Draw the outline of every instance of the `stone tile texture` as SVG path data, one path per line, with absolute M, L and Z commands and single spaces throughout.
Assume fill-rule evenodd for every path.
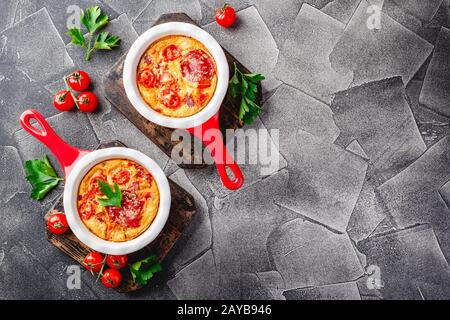
M 329 59 L 330 54 L 344 32 L 345 25 L 311 6 L 304 4 L 295 20 L 295 28 L 284 43 L 281 49 L 275 72 L 276 77 L 282 81 L 297 88 L 314 97 L 327 103 L 330 103 L 334 92 L 348 88 L 352 80 L 352 74 L 348 72 L 337 72 L 333 69 Z
M 449 81 L 450 69 L 448 52 L 450 48 L 450 29 L 442 28 L 439 34 L 430 64 L 427 71 L 419 98 L 419 102 L 431 109 L 446 116 L 450 116 L 450 108 L 448 103 L 450 96 L 450 85 Z
M 367 27 L 369 15 L 367 11 L 371 4 L 366 0 L 362 0 L 346 27 L 344 33 L 331 53 L 330 58 L 332 67 L 339 72 L 353 72 L 352 87 L 368 82 L 396 76 L 402 76 L 403 81 L 407 84 L 433 50 L 433 46 L 428 42 L 403 26 L 382 12 L 379 13 L 381 22 L 377 27 Z
M 450 141 L 449 76 L 450 0 L 227 0 L 237 11 L 237 23 L 227 30 L 216 25 L 214 13 L 225 1 L 213 0 L 5 0 L 0 5 L 0 299 L 106 300 L 131 299 L 359 300 L 400 299 L 450 299 Z M 45 240 L 43 216 L 63 191 L 64 182 L 40 202 L 29 199 L 31 188 L 25 178 L 24 161 L 48 155 L 58 174 L 62 173 L 53 155 L 19 126 L 19 114 L 29 108 L 38 109 L 64 140 L 78 148 L 93 149 L 101 142 L 117 139 L 153 158 L 170 179 L 188 191 L 194 197 L 197 214 L 163 263 L 164 270 L 145 289 L 125 295 L 103 287 L 87 270 L 81 269 L 81 290 L 67 289 L 68 270 L 76 263 Z M 219 43 L 253 72 L 264 74 L 262 111 L 256 120 L 228 137 L 228 147 L 237 159 L 245 160 L 241 167 L 245 177 L 244 187 L 234 191 L 223 188 L 214 166 L 198 169 L 181 169 L 135 127 L 104 98 L 103 79 L 113 65 L 126 54 L 137 37 L 151 27 L 160 15 L 172 12 L 184 12 L 216 38 Z M 90 62 L 85 62 L 83 50 L 71 44 L 66 32 L 68 24 L 77 23 L 77 11 L 98 4 L 111 18 L 105 30 L 121 37 L 120 46 L 112 51 L 94 53 Z M 87 115 L 78 111 L 59 112 L 52 105 L 52 94 L 64 87 L 63 76 L 76 69 L 83 69 L 91 75 L 93 92 L 99 97 L 99 109 Z M 374 20 L 374 14 L 380 14 L 380 28 L 372 28 Z M 244 138 L 246 148 L 238 148 L 238 140 Z

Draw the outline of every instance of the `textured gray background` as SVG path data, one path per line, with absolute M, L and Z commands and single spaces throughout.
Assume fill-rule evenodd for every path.
M 199 298 L 290 299 L 450 299 L 450 277 L 448 261 L 450 257 L 450 141 L 449 134 L 450 62 L 450 19 L 449 0 L 278 0 L 228 0 L 238 10 L 238 22 L 234 28 L 225 31 L 214 23 L 214 10 L 223 3 L 217 0 L 75 0 L 1 0 L 0 8 L 0 298 L 91 299 L 192 299 Z M 232 193 L 221 186 L 214 168 L 202 170 L 181 170 L 102 98 L 98 112 L 91 114 L 76 112 L 59 113 L 52 106 L 52 93 L 62 88 L 61 76 L 80 67 L 91 74 L 97 95 L 103 96 L 102 78 L 115 61 L 125 54 L 136 37 L 151 26 L 160 15 L 169 12 L 186 12 L 252 71 L 266 74 L 264 111 L 251 128 L 279 129 L 280 169 L 261 176 L 259 165 L 244 165 L 245 187 Z M 165 269 L 153 285 L 133 294 L 121 295 L 96 283 L 88 271 L 83 271 L 81 290 L 68 290 L 66 268 L 74 262 L 44 240 L 43 215 L 62 189 L 62 185 L 41 202 L 29 200 L 30 186 L 25 182 L 22 165 L 25 160 L 40 157 L 49 151 L 19 128 L 18 117 L 22 111 L 31 107 L 39 109 L 62 137 L 78 147 L 93 148 L 101 141 L 117 139 L 144 152 L 157 161 L 171 178 L 187 189 L 195 197 L 199 213 L 164 264 Z M 98 4 L 112 17 L 107 30 L 120 36 L 122 41 L 120 48 L 108 53 L 94 54 L 90 63 L 84 62 L 82 50 L 70 44 L 66 34 L 67 7 L 73 4 L 83 7 Z M 370 30 L 366 25 L 371 3 L 382 7 L 381 30 Z M 366 284 L 375 276 L 381 279 L 382 288 L 374 289 Z

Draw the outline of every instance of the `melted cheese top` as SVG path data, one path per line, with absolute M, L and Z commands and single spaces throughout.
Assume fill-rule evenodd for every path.
M 137 68 L 137 81 L 140 94 L 148 105 L 156 111 L 171 117 L 186 117 L 198 113 L 209 103 L 215 91 L 217 84 L 217 73 L 215 61 L 203 44 L 197 40 L 187 36 L 173 35 L 162 38 L 151 44 L 142 57 Z M 148 70 L 154 75 L 154 81 L 148 81 L 146 86 L 144 80 L 148 80 Z M 164 99 L 169 99 L 169 103 L 164 103 Z
M 149 227 L 156 216 L 159 206 L 159 191 L 157 185 L 152 176 L 144 167 L 133 161 L 122 159 L 114 159 L 104 161 L 94 166 L 83 178 L 80 184 L 78 192 L 78 211 L 81 219 L 85 225 L 92 233 L 105 240 L 118 242 L 130 240 L 137 237 Z M 122 194 L 122 203 L 121 207 L 104 207 L 99 204 L 98 198 L 104 198 L 103 193 L 99 190 L 98 179 L 108 183 L 114 191 L 114 183 L 118 184 Z

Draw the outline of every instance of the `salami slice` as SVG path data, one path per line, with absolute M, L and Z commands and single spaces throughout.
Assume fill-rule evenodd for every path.
M 180 65 L 182 74 L 184 78 L 190 82 L 197 82 L 206 80 L 210 80 L 213 76 L 215 72 L 214 63 L 211 57 L 204 51 L 200 49 L 196 49 L 190 51 L 182 57 Z
M 138 227 L 142 214 L 143 204 L 137 196 L 134 190 L 123 190 L 122 195 L 122 208 L 112 207 L 107 207 L 108 214 L 114 223 L 116 223 L 124 227 Z

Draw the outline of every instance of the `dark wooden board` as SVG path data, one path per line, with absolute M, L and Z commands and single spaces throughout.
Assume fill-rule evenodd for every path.
M 185 190 L 169 179 L 169 183 L 171 192 L 171 207 L 168 220 L 164 228 L 158 237 L 154 241 L 144 248 L 134 253 L 128 255 L 130 264 L 153 254 L 158 256 L 161 262 L 172 248 L 181 235 L 186 226 L 191 222 L 196 212 L 195 203 L 192 196 L 185 191 Z M 82 264 L 85 256 L 92 250 L 77 239 L 73 233 L 69 230 L 65 233 L 61 235 L 56 235 L 52 233 L 46 228 L 45 235 L 47 240 L 59 249 L 79 263 Z M 137 290 L 141 287 L 133 282 L 128 267 L 122 270 L 123 279 L 122 283 L 116 290 L 120 292 L 129 292 Z M 47 221 L 50 215 L 55 211 L 59 211 L 64 212 L 63 203 L 63 196 L 61 195 L 55 202 L 52 207 L 45 216 L 45 221 Z M 109 147 L 125 146 L 117 140 L 109 143 L 101 144 L 98 149 Z
M 171 141 L 171 136 L 174 129 L 159 126 L 149 121 L 140 115 L 131 104 L 126 95 L 123 85 L 122 73 L 125 56 L 123 56 L 110 70 L 104 79 L 103 83 L 105 90 L 105 98 L 165 153 L 170 157 L 172 149 L 178 142 Z M 225 98 L 220 110 L 220 128 L 224 134 L 226 129 L 236 129 L 242 127 L 243 123 L 238 118 L 240 101 L 227 98 Z M 195 154 L 193 144 L 190 154 L 183 154 L 186 159 L 185 164 L 179 164 L 183 168 L 197 168 L 207 166 L 204 162 L 198 161 L 204 158 L 199 154 Z M 194 24 L 196 23 L 184 13 L 163 14 L 154 25 L 169 22 L 176 21 Z M 230 78 L 234 70 L 234 63 L 236 63 L 239 69 L 247 74 L 251 72 L 228 52 L 224 49 L 225 54 L 230 67 Z M 257 99 L 256 103 L 261 104 L 262 96 L 262 91 L 259 85 Z

